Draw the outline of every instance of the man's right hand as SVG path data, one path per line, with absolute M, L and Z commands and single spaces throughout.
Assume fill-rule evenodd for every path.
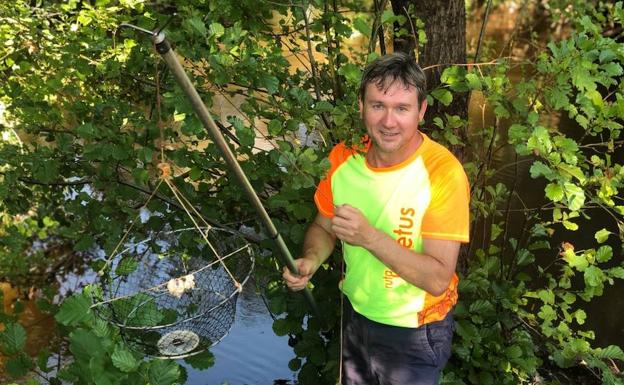
M 299 275 L 294 274 L 286 267 L 283 268 L 283 278 L 286 284 L 290 290 L 294 291 L 298 291 L 304 289 L 311 278 L 318 268 L 318 263 L 314 260 L 310 258 L 299 258 L 294 261 L 295 265 L 298 269 Z
M 293 274 L 286 266 L 283 270 L 283 279 L 290 290 L 297 291 L 304 289 L 313 275 L 319 267 L 331 254 L 334 248 L 336 240 L 336 236 L 331 229 L 331 219 L 318 213 L 315 219 L 307 230 L 304 240 L 302 257 L 294 261 L 295 266 L 298 270 L 298 275 Z

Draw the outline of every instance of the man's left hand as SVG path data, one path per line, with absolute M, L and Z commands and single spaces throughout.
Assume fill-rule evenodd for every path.
M 378 232 L 368 221 L 361 211 L 350 205 L 345 204 L 336 207 L 334 210 L 334 216 L 331 221 L 332 230 L 340 240 L 344 241 L 352 245 L 365 247 L 373 242 Z

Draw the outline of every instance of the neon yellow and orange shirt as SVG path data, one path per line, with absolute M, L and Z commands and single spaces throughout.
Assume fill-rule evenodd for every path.
M 417 252 L 422 252 L 423 238 L 468 242 L 469 226 L 469 185 L 462 164 L 445 148 L 423 134 L 423 141 L 414 154 L 403 162 L 388 168 L 374 168 L 366 162 L 366 154 L 370 144 L 362 151 L 339 144 L 331 151 L 329 158 L 331 165 L 328 175 L 319 185 L 315 194 L 315 201 L 320 214 L 332 218 L 335 206 L 348 204 L 360 210 L 371 224 L 391 236 L 400 244 Z M 357 312 L 376 322 L 403 327 L 417 327 L 423 324 L 443 319 L 456 303 L 458 276 L 454 275 L 445 293 L 436 297 L 405 281 L 381 262 L 366 249 L 344 243 L 343 250 L 347 271 L 340 287 Z

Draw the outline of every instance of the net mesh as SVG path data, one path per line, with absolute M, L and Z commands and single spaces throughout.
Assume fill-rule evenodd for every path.
M 150 355 L 166 358 L 182 358 L 202 352 L 222 339 L 228 332 L 234 320 L 237 296 L 253 270 L 254 260 L 254 248 L 239 234 L 219 228 L 202 228 L 203 236 L 196 228 L 158 233 L 140 242 L 127 244 L 125 249 L 116 255 L 111 262 L 109 274 L 102 279 L 100 302 L 96 308 L 101 316 L 119 327 L 126 342 L 130 345 Z

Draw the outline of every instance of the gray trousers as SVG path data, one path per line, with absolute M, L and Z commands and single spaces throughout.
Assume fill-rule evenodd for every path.
M 344 318 L 346 322 L 343 338 L 343 372 L 342 385 L 434 385 L 438 383 L 439 377 L 451 354 L 451 344 L 454 327 L 452 312 L 448 314 L 444 320 L 426 324 L 416 328 L 396 327 L 375 322 L 366 318 L 353 310 L 348 300 L 345 297 L 345 307 Z

